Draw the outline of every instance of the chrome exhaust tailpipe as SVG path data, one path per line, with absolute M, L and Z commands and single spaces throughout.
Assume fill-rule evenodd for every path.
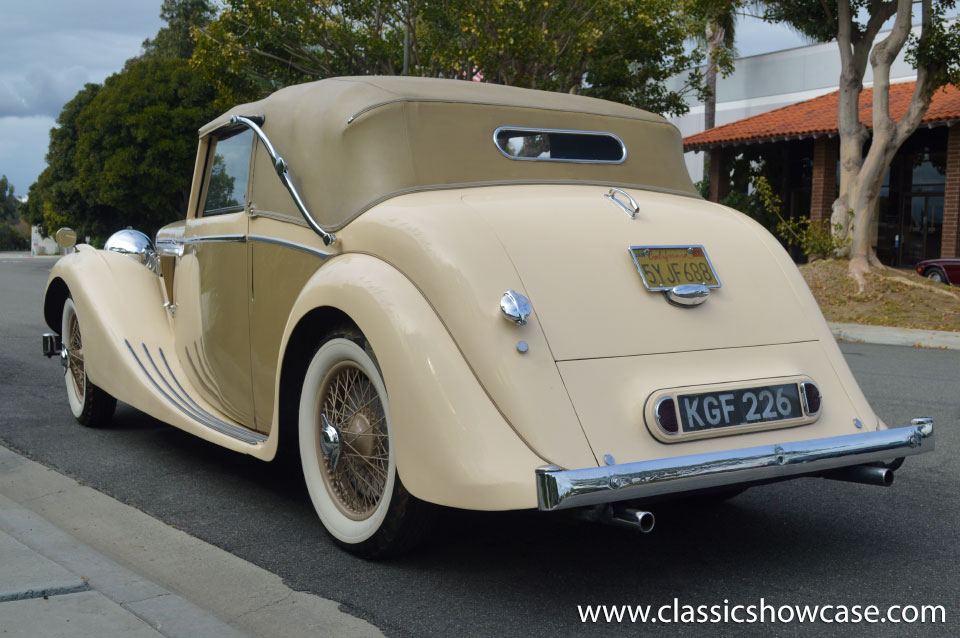
M 852 466 L 831 471 L 823 474 L 823 478 L 886 487 L 892 486 L 894 479 L 894 474 L 892 470 L 885 467 L 866 465 L 861 465 L 857 466 Z
M 631 508 L 623 508 L 613 507 L 610 522 L 621 527 L 629 527 L 646 534 L 651 532 L 655 525 L 655 517 L 651 512 L 638 510 Z

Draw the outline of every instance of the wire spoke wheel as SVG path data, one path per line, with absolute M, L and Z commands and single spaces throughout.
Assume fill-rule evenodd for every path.
M 77 310 L 72 297 L 65 300 L 61 318 L 62 359 L 67 396 L 71 411 L 76 419 L 83 425 L 93 427 L 106 425 L 111 420 L 116 404 L 116 399 L 90 381 L 86 364 L 83 339 Z
M 71 375 L 75 391 L 82 403 L 85 391 L 85 381 L 83 351 L 81 334 L 76 314 L 72 313 L 68 320 L 69 328 L 67 345 L 66 346 L 69 357 L 69 361 L 67 373 Z
M 351 331 L 349 338 L 336 335 L 318 346 L 304 372 L 299 403 L 298 432 L 301 466 L 311 500 L 322 524 L 337 544 L 353 554 L 367 558 L 383 558 L 400 554 L 414 547 L 423 536 L 434 514 L 434 509 L 408 492 L 397 474 L 394 432 L 388 395 L 381 371 L 372 352 L 361 335 Z
M 360 520 L 368 517 L 377 507 L 385 493 L 389 467 L 389 440 L 383 406 L 378 393 L 370 379 L 354 361 L 342 361 L 331 368 L 321 384 L 319 410 L 340 432 L 341 452 L 335 463 L 321 454 L 324 481 L 340 510 L 351 519 Z

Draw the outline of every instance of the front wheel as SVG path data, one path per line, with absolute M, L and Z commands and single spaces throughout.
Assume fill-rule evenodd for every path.
M 110 422 L 116 407 L 116 399 L 90 381 L 86 373 L 82 335 L 75 305 L 72 298 L 68 297 L 65 302 L 62 314 L 62 343 L 61 360 L 63 365 L 68 399 L 72 413 L 80 424 L 90 427 L 98 427 L 106 425 Z
M 397 474 L 388 399 L 381 374 L 370 352 L 352 339 L 334 338 L 319 347 L 306 370 L 299 407 L 299 447 L 304 476 L 312 502 L 323 525 L 337 543 L 349 552 L 367 558 L 384 558 L 402 553 L 415 545 L 427 527 L 430 507 L 407 492 Z

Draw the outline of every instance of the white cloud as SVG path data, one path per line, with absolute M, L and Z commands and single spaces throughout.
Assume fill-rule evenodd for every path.
M 0 174 L 6 174 L 10 183 L 14 185 L 16 195 L 25 196 L 29 188 L 46 165 L 44 158 L 47 151 L 50 129 L 55 126 L 54 118 L 46 116 L 31 116 L 29 117 L 0 117 Z
M 25 2 L 4 2 L 0 24 L 0 128 L 0 174 L 6 174 L 19 195 L 24 194 L 45 166 L 44 158 L 49 140 L 48 133 L 64 103 L 70 99 L 88 82 L 101 82 L 108 76 L 120 70 L 127 59 L 138 54 L 143 40 L 154 35 L 163 24 L 159 17 L 161 0 L 33 0 Z

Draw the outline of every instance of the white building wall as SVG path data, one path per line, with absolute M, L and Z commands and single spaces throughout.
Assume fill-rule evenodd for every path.
M 59 254 L 60 250 L 54 239 L 50 237 L 42 237 L 40 230 L 40 226 L 34 224 L 31 228 L 31 253 L 33 256 L 44 255 L 54 255 Z

